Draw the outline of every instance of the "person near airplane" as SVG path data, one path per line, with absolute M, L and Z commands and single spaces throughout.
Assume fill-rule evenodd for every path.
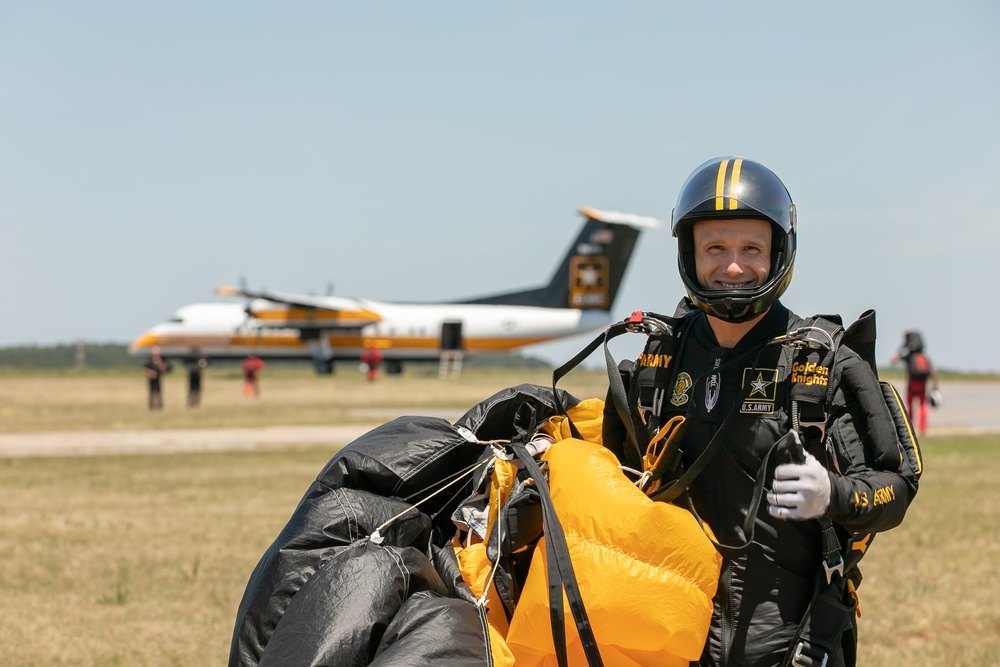
M 378 370 L 383 360 L 383 356 L 380 350 L 374 346 L 366 346 L 360 358 L 360 363 L 367 375 L 368 380 L 372 382 L 377 378 Z
M 187 360 L 188 376 L 188 384 L 187 407 L 198 407 L 200 403 L 202 384 L 202 372 L 207 366 L 208 362 L 206 358 L 202 356 L 196 356 Z
M 241 364 L 241 368 L 244 380 L 243 393 L 245 398 L 259 398 L 260 394 L 260 372 L 264 369 L 265 365 L 264 361 L 253 353 L 244 359 Z
M 148 406 L 150 410 L 158 410 L 163 408 L 162 386 L 161 379 L 162 375 L 171 371 L 173 366 L 162 358 L 158 347 L 153 347 L 150 352 L 150 357 L 142 367 L 143 373 L 148 380 L 149 395 L 148 400 Z

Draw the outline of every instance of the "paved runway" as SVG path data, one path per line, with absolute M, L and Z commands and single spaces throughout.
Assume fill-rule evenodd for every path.
M 40 456 L 59 456 L 134 453 L 170 453 L 190 451 L 210 451 L 273 448 L 302 445 L 327 444 L 333 447 L 344 445 L 376 426 L 404 413 L 385 408 L 379 412 L 378 420 L 360 424 L 319 426 L 283 426 L 252 428 L 151 430 L 143 431 L 88 431 L 0 434 L 0 458 Z M 966 433 L 985 433 L 1000 432 L 1000 382 L 948 382 L 941 385 L 945 405 L 930 410 L 928 435 Z M 453 421 L 462 415 L 460 411 L 452 413 L 433 412 L 429 414 Z M 905 399 L 905 386 L 896 382 L 897 389 Z
M 928 435 L 962 433 L 987 433 L 1000 432 L 1000 383 L 994 382 L 955 381 L 957 382 L 941 382 L 940 387 L 945 403 L 937 408 L 929 408 L 928 425 Z M 905 382 L 895 382 L 894 385 L 905 402 Z

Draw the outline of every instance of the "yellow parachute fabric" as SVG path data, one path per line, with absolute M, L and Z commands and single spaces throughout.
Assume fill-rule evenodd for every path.
M 489 643 L 492 656 L 492 664 L 496 667 L 510 667 L 514 665 L 514 657 L 507 646 L 504 639 L 508 630 L 508 622 L 491 577 L 493 566 L 486 553 L 486 544 L 477 538 L 472 542 L 464 545 L 456 538 L 453 544 L 463 578 L 477 599 L 482 597 L 484 592 L 489 587 L 485 612 L 489 634 Z M 496 458 L 491 478 L 487 535 L 493 529 L 498 515 L 499 509 L 507 500 L 513 487 L 517 472 L 514 462 Z
M 650 500 L 619 469 L 617 459 L 599 443 L 604 402 L 590 398 L 569 411 L 569 416 L 585 440 L 572 439 L 565 417 L 553 417 L 544 428 L 556 441 L 542 457 L 549 465 L 548 482 L 557 515 L 562 523 L 580 591 L 606 667 L 687 665 L 700 657 L 707 634 L 722 559 L 692 515 L 680 507 Z M 508 631 L 502 631 L 494 613 L 488 613 L 492 655 L 499 666 L 548 667 L 557 665 L 551 633 L 543 537 L 537 546 Z M 458 553 L 466 580 L 479 596 L 488 582 L 490 564 L 482 548 L 479 554 L 469 553 L 469 547 Z M 571 666 L 588 664 L 569 609 L 564 597 L 568 661 Z M 495 472 L 493 493 L 499 491 Z M 507 477 L 511 470 L 504 469 L 500 476 Z
M 580 434 L 583 440 L 602 445 L 603 413 L 604 401 L 592 398 L 580 401 L 577 405 L 568 411 L 568 415 Z M 569 421 L 566 415 L 556 415 L 549 419 L 543 428 L 555 441 L 572 438 L 573 435 L 569 427 Z

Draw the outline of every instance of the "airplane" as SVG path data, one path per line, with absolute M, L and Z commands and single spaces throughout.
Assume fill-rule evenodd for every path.
M 181 307 L 171 319 L 151 328 L 130 344 L 129 353 L 144 358 L 156 347 L 164 359 L 242 359 L 252 354 L 264 359 L 311 360 L 318 373 L 332 373 L 335 360 L 359 360 L 366 348 L 380 349 L 387 373 L 400 373 L 404 362 L 439 361 L 450 351 L 466 355 L 503 352 L 606 327 L 610 322 L 610 314 L 641 229 L 661 227 L 661 223 L 652 217 L 581 207 L 585 222 L 548 284 L 536 288 L 450 302 L 426 303 L 394 303 L 337 296 L 316 296 L 231 287 L 217 287 L 217 294 L 247 298 L 248 303 L 199 303 Z

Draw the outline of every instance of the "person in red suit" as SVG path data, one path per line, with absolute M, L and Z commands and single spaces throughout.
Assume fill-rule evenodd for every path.
M 259 399 L 260 391 L 259 373 L 265 366 L 264 362 L 258 357 L 252 354 L 243 360 L 241 367 L 244 378 L 244 397 L 248 398 L 252 396 Z
M 366 347 L 361 356 L 360 361 L 367 371 L 367 376 L 369 381 L 374 381 L 377 376 L 379 366 L 383 360 L 383 356 L 379 349 L 375 347 Z

